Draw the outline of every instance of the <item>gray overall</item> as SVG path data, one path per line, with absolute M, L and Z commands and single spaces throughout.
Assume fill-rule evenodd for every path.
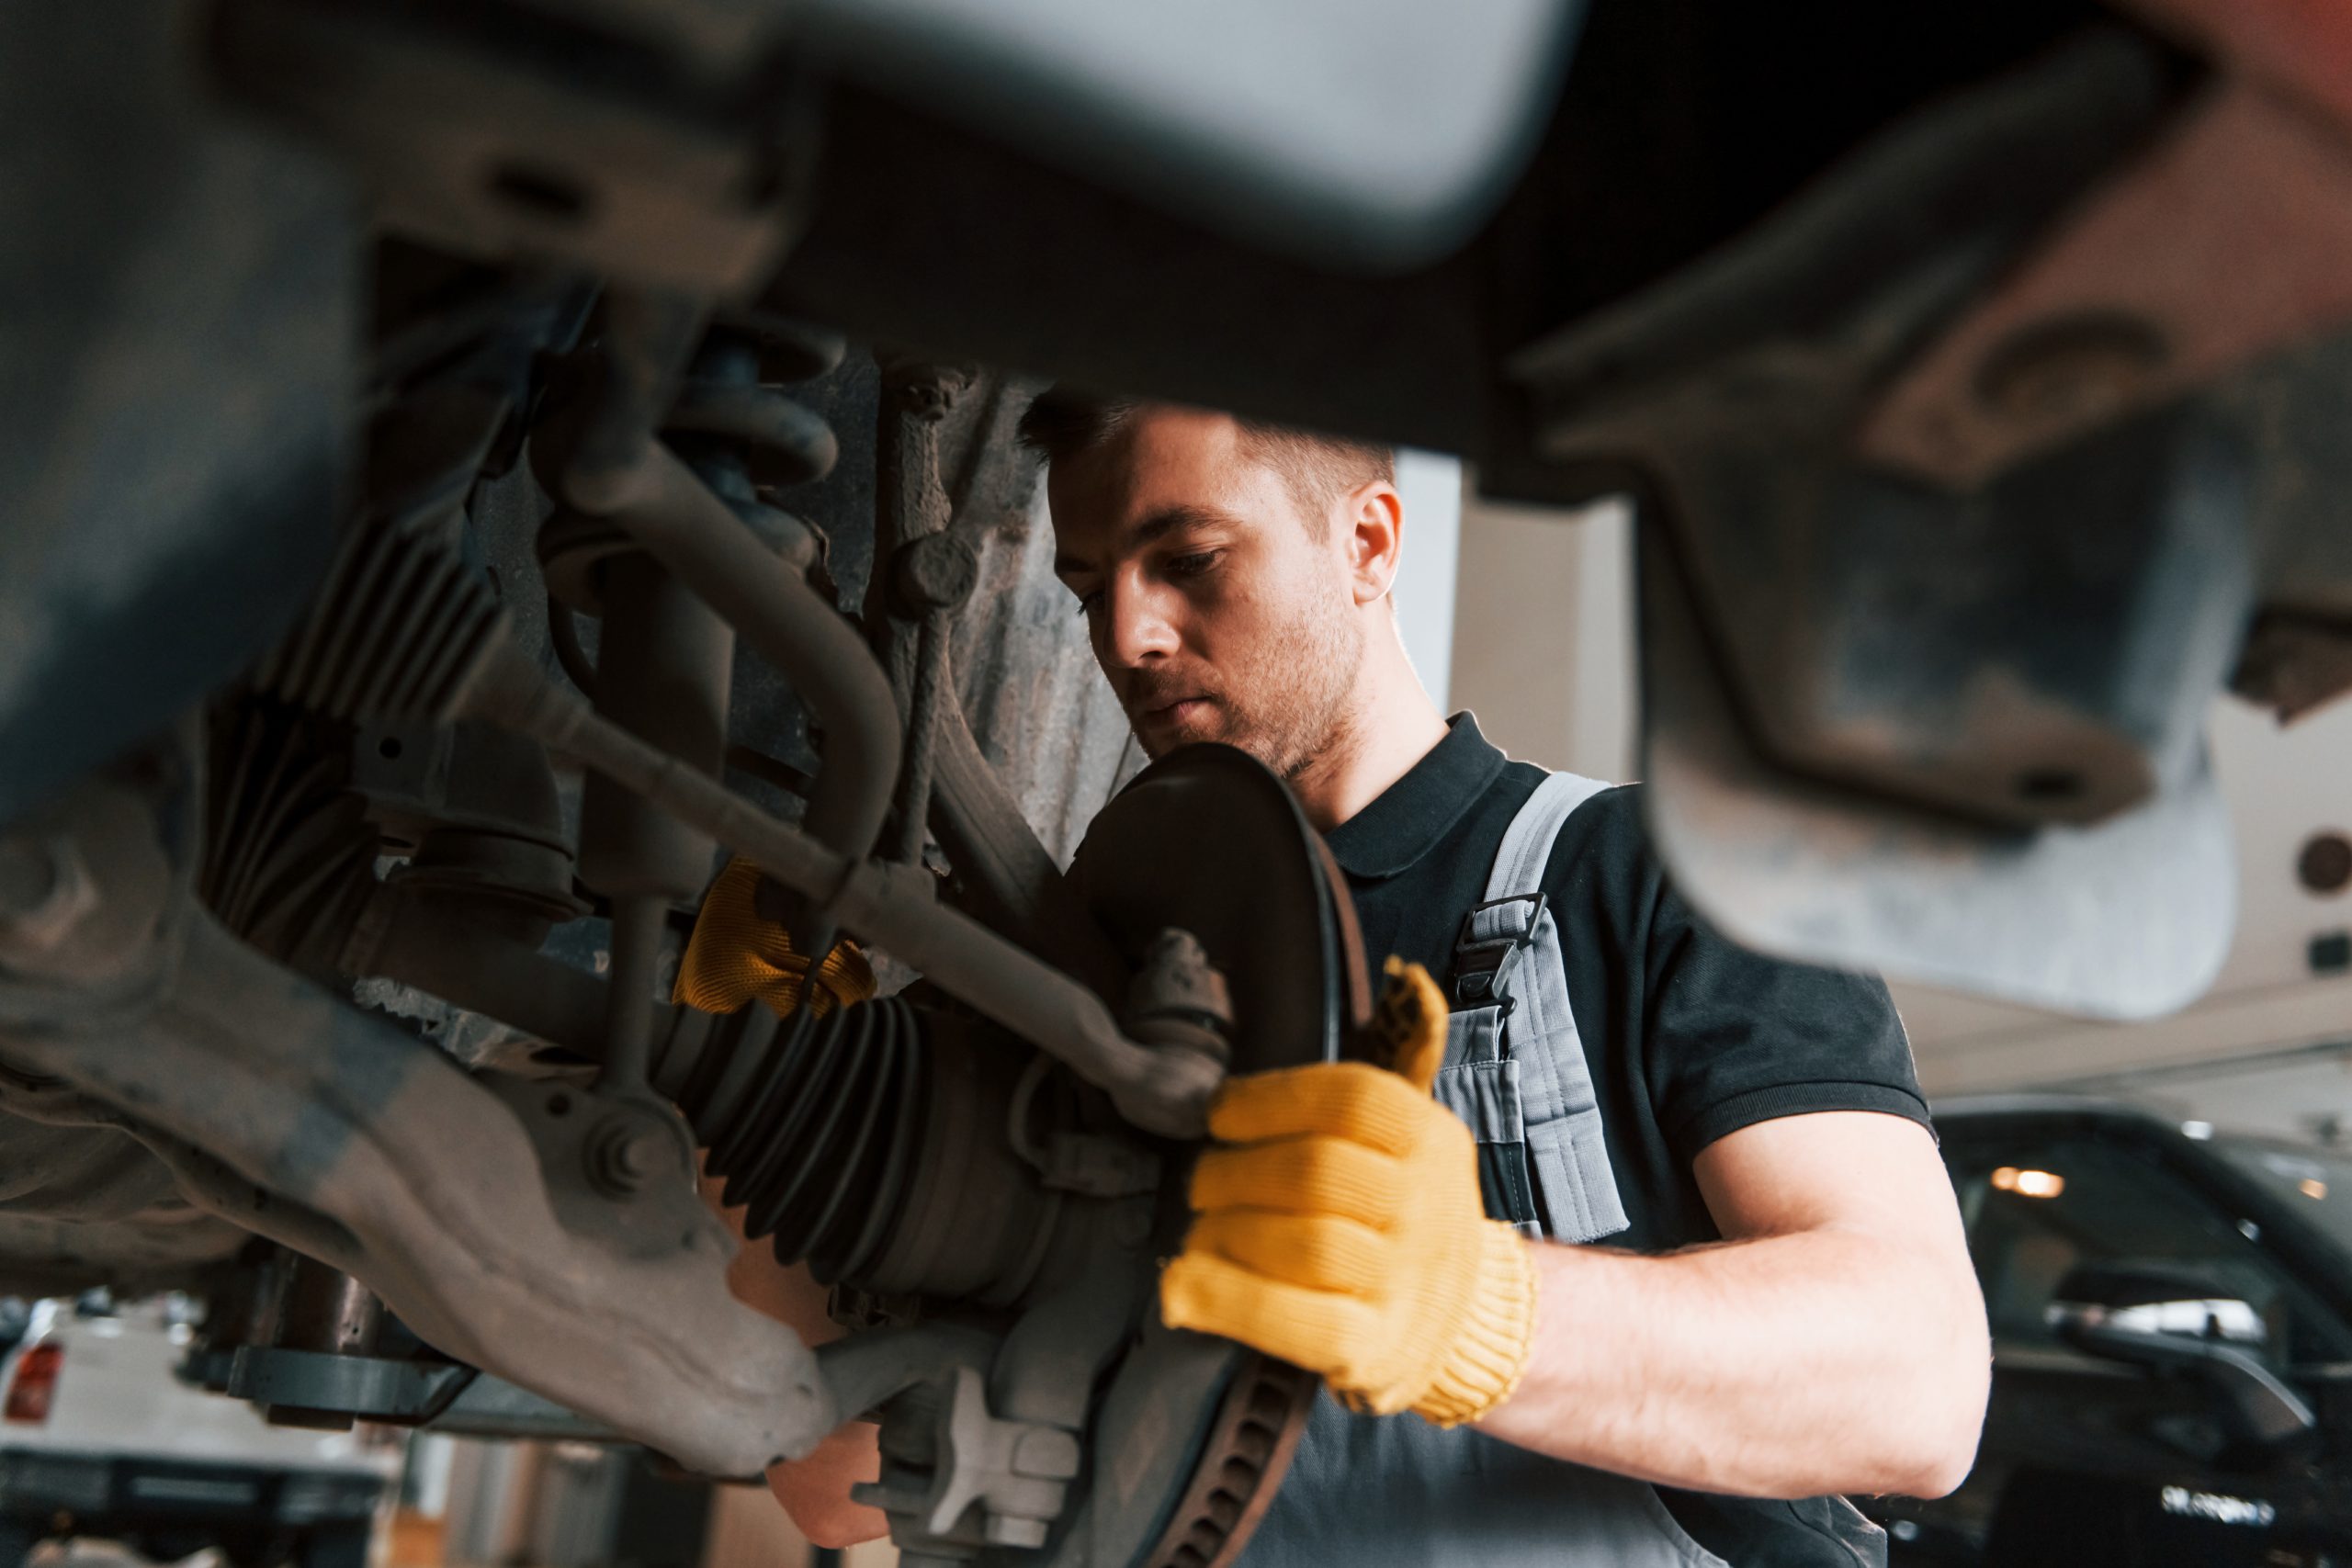
M 1425 1564 L 1477 1564 L 1484 1568 L 1722 1564 L 1686 1534 L 1649 1484 L 1539 1456 L 1463 1427 L 1444 1431 L 1408 1415 L 1385 1418 L 1353 1416 L 1327 1396 L 1319 1400 L 1286 1481 L 1243 1556 L 1246 1568 L 1397 1568 Z M 1566 773 L 1544 781 L 1506 832 L 1482 901 L 1467 917 L 1458 944 L 1448 1053 L 1433 1092 L 1475 1132 L 1487 1213 L 1529 1235 L 1583 1244 L 1623 1231 L 1629 1224 L 1610 1165 L 1590 1071 L 1569 1005 L 1558 927 L 1539 889 L 1556 836 L 1573 810 L 1606 785 Z

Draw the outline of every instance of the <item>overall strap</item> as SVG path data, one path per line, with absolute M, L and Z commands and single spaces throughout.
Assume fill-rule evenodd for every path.
M 1540 784 L 1506 830 L 1490 874 L 1485 898 L 1490 902 L 1539 887 L 1558 834 L 1575 810 L 1590 798 L 1611 787 L 1610 784 L 1566 773 L 1551 773 Z
M 1460 1083 L 1447 1085 L 1447 1100 L 1468 1099 L 1471 1086 L 1507 1088 L 1512 1100 L 1496 1141 L 1524 1144 L 1523 1182 L 1540 1193 L 1550 1233 L 1562 1241 L 1585 1242 L 1623 1231 L 1629 1224 L 1609 1162 L 1595 1087 L 1567 994 L 1566 968 L 1558 924 L 1541 886 L 1558 834 L 1576 809 L 1609 785 L 1576 774 L 1548 775 L 1513 819 L 1502 840 L 1481 902 L 1467 916 L 1456 944 L 1451 1064 Z M 1464 1104 L 1455 1110 L 1492 1122 L 1498 1109 Z M 1532 1223 L 1516 1213 L 1505 1216 L 1527 1230 Z
M 1457 942 L 1453 979 L 1456 1003 L 1468 1009 L 1501 1004 L 1509 994 L 1510 972 L 1527 948 L 1545 910 L 1541 883 L 1559 832 L 1576 809 L 1609 786 L 1606 783 L 1562 772 L 1548 774 L 1515 816 L 1505 833 L 1489 874 L 1482 902 L 1469 913 Z

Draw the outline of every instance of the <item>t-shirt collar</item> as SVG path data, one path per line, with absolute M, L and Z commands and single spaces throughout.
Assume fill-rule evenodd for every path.
M 1502 752 L 1485 739 L 1473 716 L 1465 711 L 1450 721 L 1447 734 L 1406 773 L 1363 808 L 1325 836 L 1333 855 L 1346 874 L 1358 878 L 1383 878 L 1399 874 L 1418 862 L 1484 794 L 1508 761 Z

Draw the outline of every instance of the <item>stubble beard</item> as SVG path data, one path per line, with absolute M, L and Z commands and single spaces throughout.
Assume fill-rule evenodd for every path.
M 1214 695 L 1214 721 L 1197 733 L 1155 744 L 1137 730 L 1136 737 L 1147 755 L 1155 760 L 1176 747 L 1195 740 L 1218 741 L 1248 751 L 1287 782 L 1326 761 L 1352 742 L 1351 701 L 1364 652 L 1364 631 L 1354 615 L 1339 609 L 1297 619 L 1239 665 L 1224 670 Z

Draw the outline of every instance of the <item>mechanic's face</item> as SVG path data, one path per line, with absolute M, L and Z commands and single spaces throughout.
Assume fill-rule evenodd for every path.
M 1137 412 L 1102 446 L 1052 465 L 1047 484 L 1057 547 L 1057 572 L 1079 600 L 1095 654 L 1148 755 L 1156 758 L 1183 743 L 1213 739 L 1243 748 L 1287 778 L 1324 753 L 1341 733 L 1365 638 L 1349 564 L 1349 531 L 1335 516 L 1308 518 L 1280 472 L 1246 447 L 1231 418 L 1198 411 L 1158 407 Z

